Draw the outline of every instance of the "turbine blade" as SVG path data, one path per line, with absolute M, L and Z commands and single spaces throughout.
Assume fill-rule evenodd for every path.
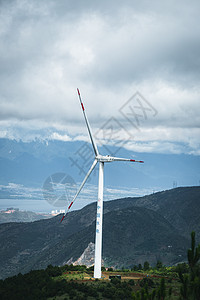
M 68 205 L 67 211 L 63 216 L 61 220 L 61 223 L 65 217 L 70 209 L 72 205 L 78 196 L 83 187 L 91 173 L 95 167 L 98 162 L 96 159 L 95 159 L 90 169 L 86 175 L 83 181 L 78 190 L 69 206 Z
M 144 163 L 144 161 L 138 160 L 136 160 L 130 159 L 131 163 L 132 162 Z
M 112 157 L 112 161 L 128 161 L 133 162 L 144 163 L 144 161 L 131 159 L 122 158 Z
M 87 118 L 87 117 L 83 103 L 81 97 L 79 89 L 77 87 L 77 90 L 79 98 L 83 112 L 85 120 L 89 134 L 91 141 L 95 154 L 95 156 L 99 155 L 98 149 L 95 142 L 94 138 L 93 138 L 91 130 L 88 119 Z

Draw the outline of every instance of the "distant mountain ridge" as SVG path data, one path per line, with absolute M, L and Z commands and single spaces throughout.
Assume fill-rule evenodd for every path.
M 37 220 L 50 218 L 53 216 L 49 214 L 46 214 L 36 213 L 29 211 L 20 211 L 19 209 L 11 208 L 9 209 L 0 211 L 0 224 L 4 223 L 15 222 L 32 222 Z
M 17 141 L 4 138 L 0 138 L 0 184 L 7 184 L 10 182 L 27 186 L 39 186 L 41 187 L 47 177 L 56 172 L 64 172 L 69 174 L 77 181 L 82 181 L 83 177 L 82 171 L 72 163 L 72 159 L 76 161 L 82 167 L 84 161 L 76 154 L 86 143 L 82 141 L 67 142 L 56 140 L 52 140 L 42 141 L 38 139 L 30 142 Z M 195 185 L 195 178 L 199 179 L 199 174 L 200 156 L 168 154 L 138 153 L 134 153 L 123 148 L 109 147 L 111 153 L 106 153 L 111 155 L 119 152 L 121 157 L 132 157 L 144 160 L 145 164 L 142 167 L 135 164 L 127 164 L 125 169 L 121 168 L 121 164 L 113 164 L 109 166 L 106 171 L 109 186 L 120 186 L 144 188 L 150 188 L 159 187 L 163 189 L 171 187 L 174 180 L 178 181 L 179 185 Z M 100 147 L 102 154 L 106 154 L 104 146 Z M 86 168 L 83 170 L 87 173 L 88 169 L 88 165 L 86 161 Z M 91 147 L 88 143 L 88 150 Z
M 166 191 L 139 198 L 127 198 L 110 201 L 104 203 L 103 248 L 103 257 L 104 261 L 107 266 L 129 267 L 135 264 L 142 263 L 147 260 L 154 265 L 159 258 L 164 264 L 174 264 L 186 259 L 185 254 L 190 242 L 188 231 L 196 230 L 197 236 L 197 242 L 199 242 L 200 232 L 198 217 L 200 213 L 199 207 L 200 187 L 186 187 Z M 61 215 L 55 217 L 47 220 L 42 220 L 29 223 L 9 223 L 0 225 L 0 273 L 2 278 L 15 274 L 19 272 L 25 273 L 32 269 L 43 268 L 50 264 L 57 265 L 61 265 L 70 260 L 76 261 L 92 241 L 94 244 L 96 209 L 96 203 L 93 203 L 78 211 L 73 211 L 69 213 L 62 223 L 60 223 Z M 169 215 L 173 207 L 173 215 Z M 183 223 L 185 226 L 181 227 Z

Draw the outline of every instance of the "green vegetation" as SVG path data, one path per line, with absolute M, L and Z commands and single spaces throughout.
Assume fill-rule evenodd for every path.
M 200 243 L 195 249 L 195 232 L 191 232 L 191 248 L 187 250 L 189 251 L 187 252 L 188 258 L 188 264 L 189 268 L 185 269 L 183 267 L 179 267 L 178 271 L 180 280 L 182 284 L 181 289 L 181 299 L 188 300 L 193 300 L 200 299 L 200 264 L 198 264 L 198 262 L 200 258 Z
M 137 299 L 162 299 L 163 295 L 174 295 L 175 287 L 180 286 L 177 280 L 170 281 L 169 278 L 164 279 L 164 278 L 148 276 L 143 269 L 138 273 L 134 273 L 130 270 L 106 271 L 103 272 L 104 280 L 95 280 L 92 278 L 93 272 L 85 266 L 72 266 L 74 265 L 59 267 L 50 265 L 44 270 L 32 271 L 24 275 L 20 274 L 16 276 L 0 281 L 0 299 L 6 300 L 15 299 L 47 299 L 51 300 L 66 299 Z M 119 273 L 122 277 L 122 281 L 117 278 L 108 279 L 110 274 L 114 275 Z M 166 279 L 167 284 L 164 283 Z M 169 297 L 165 299 L 170 299 L 170 296 Z
M 20 274 L 0 281 L 0 299 L 5 300 L 9 300 L 13 299 L 20 300 L 26 299 L 30 300 L 47 299 L 51 300 L 84 299 L 92 300 L 93 299 L 112 299 L 116 300 L 120 299 L 151 300 L 200 300 L 200 267 L 199 263 L 200 255 L 200 243 L 196 248 L 195 243 L 195 233 L 191 232 L 191 247 L 188 251 L 188 264 L 184 263 L 171 267 L 164 266 L 160 260 L 153 269 L 146 260 L 143 267 L 142 265 L 134 266 L 131 271 L 127 269 L 119 270 L 114 270 L 110 267 L 107 271 L 102 266 L 103 278 L 100 280 L 92 278 L 93 274 L 93 268 L 88 268 L 85 266 L 80 266 L 66 265 L 61 267 L 49 265 L 45 270 L 34 270 L 24 275 Z M 108 279 L 110 275 L 121 275 L 121 280 L 117 278 Z

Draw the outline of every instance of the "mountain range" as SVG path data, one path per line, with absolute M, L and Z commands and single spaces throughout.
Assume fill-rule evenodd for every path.
M 200 239 L 200 187 L 183 187 L 152 194 L 142 197 L 126 198 L 109 201 L 104 202 L 103 245 L 103 258 L 105 266 L 120 267 L 131 267 L 136 264 L 143 263 L 147 260 L 154 266 L 159 259 L 166 265 L 171 265 L 186 260 L 186 251 L 190 244 L 190 232 L 195 229 L 198 243 Z M 96 203 L 88 205 L 80 210 L 70 212 L 66 217 L 62 223 L 60 223 L 61 215 L 49 219 L 26 223 L 8 223 L 0 225 L 0 273 L 2 278 L 16 274 L 20 272 L 25 273 L 32 269 L 45 268 L 48 264 L 57 265 L 62 265 L 70 261 L 75 261 L 79 258 L 90 243 L 94 243 L 95 231 Z
M 90 164 L 89 159 L 93 160 L 93 155 L 91 146 L 85 142 L 81 141 L 68 141 L 52 140 L 42 141 L 38 139 L 28 142 L 12 140 L 4 138 L 0 138 L 0 183 L 6 185 L 9 183 L 22 184 L 25 186 L 42 186 L 47 177 L 56 172 L 64 172 L 71 175 L 78 182 L 83 180 L 84 172 L 88 171 Z M 183 154 L 175 155 L 177 154 L 134 153 L 121 147 L 111 147 L 105 149 L 103 145 L 100 148 L 102 155 L 107 154 L 131 158 L 144 160 L 145 164 L 141 166 L 136 164 L 126 164 L 126 168 L 122 168 L 122 163 L 109 165 L 106 169 L 106 184 L 109 186 L 120 186 L 144 188 L 151 188 L 152 190 L 156 187 L 161 189 L 168 189 L 172 187 L 174 180 L 178 186 L 191 185 L 195 185 L 199 184 L 200 176 L 199 170 L 200 160 L 200 156 L 187 155 Z

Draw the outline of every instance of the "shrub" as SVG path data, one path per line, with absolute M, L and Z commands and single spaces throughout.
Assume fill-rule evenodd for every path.
M 154 281 L 150 278 L 146 277 L 142 279 L 142 281 L 141 279 L 139 283 L 140 287 L 144 287 L 146 285 L 149 287 L 154 287 L 155 285 Z
M 132 279 L 131 279 L 128 281 L 129 285 L 134 286 L 135 284 L 134 280 Z

